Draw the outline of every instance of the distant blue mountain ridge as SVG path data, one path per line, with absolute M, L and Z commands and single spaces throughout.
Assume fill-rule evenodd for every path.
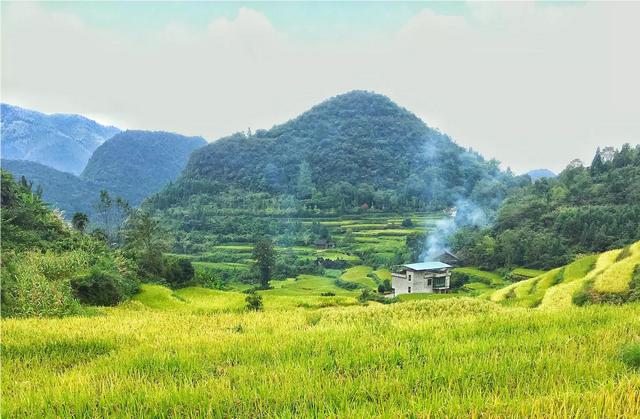
M 535 181 L 542 178 L 553 178 L 557 176 L 557 174 L 556 174 L 550 170 L 542 168 L 540 169 L 535 169 L 530 171 L 526 173 L 532 180 L 533 181 Z
M 112 126 L 105 126 L 83 116 L 70 114 L 47 114 L 2 103 L 0 107 L 0 151 L 3 159 L 26 160 L 40 163 L 60 171 L 78 175 L 82 172 L 91 156 L 98 146 L 122 130 Z

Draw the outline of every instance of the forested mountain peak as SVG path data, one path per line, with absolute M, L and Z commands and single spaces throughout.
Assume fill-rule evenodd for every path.
M 84 179 L 107 189 L 116 191 L 133 205 L 139 204 L 146 196 L 159 190 L 167 183 L 176 179 L 184 167 L 192 152 L 207 143 L 202 137 L 188 137 L 173 133 L 158 131 L 127 130 L 116 135 L 96 149 L 81 176 Z
M 217 231 L 216 217 L 234 214 L 251 215 L 312 215 L 349 213 L 372 210 L 381 211 L 417 211 L 441 209 L 455 205 L 460 198 L 468 198 L 484 208 L 496 209 L 512 183 L 517 181 L 511 174 L 500 171 L 496 161 L 487 161 L 477 153 L 459 146 L 448 136 L 428 126 L 416 116 L 382 95 L 363 91 L 353 91 L 327 100 L 285 123 L 251 134 L 239 133 L 213 142 L 194 152 L 178 181 L 150 199 L 149 206 L 165 213 L 180 213 L 180 220 L 171 215 L 170 223 L 183 223 L 176 228 L 204 230 L 209 234 Z
M 121 131 L 117 128 L 112 126 L 104 126 L 92 120 L 79 115 L 65 114 L 53 114 L 49 115 L 7 104 L 1 104 L 0 110 L 1 118 L 2 156 L 3 158 L 35 161 L 65 172 L 78 174 L 82 171 L 93 151 L 106 140 Z

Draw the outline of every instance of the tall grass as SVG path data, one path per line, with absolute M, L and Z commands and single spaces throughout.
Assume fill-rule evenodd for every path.
M 403 417 L 409 414 L 419 417 L 635 417 L 640 416 L 640 374 L 629 366 L 629 345 L 638 340 L 640 306 L 571 308 L 554 312 L 503 307 L 487 301 L 466 298 L 312 310 L 279 306 L 260 312 L 201 312 L 186 307 L 212 299 L 211 306 L 219 306 L 234 296 L 218 291 L 206 296 L 194 289 L 182 294 L 181 309 L 152 307 L 152 295 L 117 308 L 102 309 L 104 316 L 86 318 L 2 320 L 2 416 L 13 417 Z M 277 302 L 279 297 L 265 293 L 265 301 Z

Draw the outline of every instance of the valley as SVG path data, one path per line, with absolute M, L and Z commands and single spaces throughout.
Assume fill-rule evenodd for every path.
M 640 146 L 597 152 L 590 166 L 571 164 L 557 176 L 518 176 L 458 144 L 381 95 L 356 90 L 327 100 L 294 119 L 269 130 L 237 134 L 206 144 L 202 138 L 159 132 L 124 130 L 99 145 L 79 177 L 27 160 L 2 160 L 2 416 L 13 417 L 143 417 L 162 414 L 168 417 L 396 417 L 410 414 L 420 417 L 634 417 L 640 415 L 640 157 Z M 456 265 L 444 267 L 442 292 L 399 292 L 394 282 L 407 264 L 440 260 Z

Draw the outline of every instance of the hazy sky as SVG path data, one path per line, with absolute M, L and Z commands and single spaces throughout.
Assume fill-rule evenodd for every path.
M 46 112 L 79 113 L 124 128 L 167 130 L 189 135 L 202 135 L 210 141 L 237 131 L 270 127 L 295 116 L 328 97 L 355 89 L 371 90 L 385 95 L 451 136 L 460 144 L 497 159 L 518 172 L 543 167 L 558 171 L 576 156 L 588 162 L 598 145 L 640 144 L 640 3 L 224 3 L 16 3 L 2 2 L 1 101 Z

